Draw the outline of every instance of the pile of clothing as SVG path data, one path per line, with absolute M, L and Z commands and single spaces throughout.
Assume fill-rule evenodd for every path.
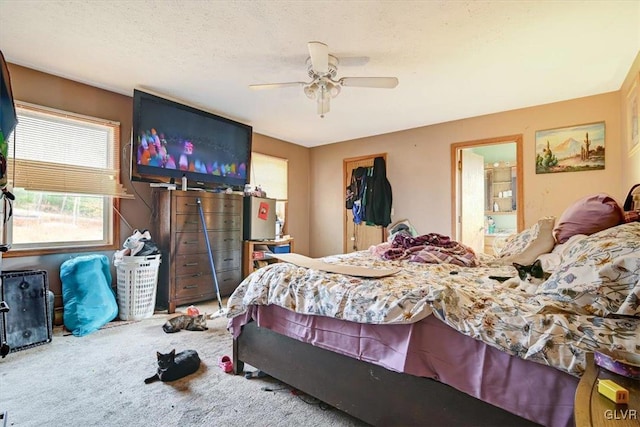
M 385 242 L 375 245 L 370 248 L 370 252 L 386 260 L 407 260 L 411 262 L 429 263 L 433 263 L 437 264 L 446 263 L 469 267 L 476 267 L 478 264 L 478 259 L 474 251 L 469 247 L 463 244 L 453 240 L 448 236 L 443 235 L 436 233 L 431 233 L 414 237 L 409 231 L 401 230 L 395 233 L 393 239 L 389 242 Z
M 114 255 L 114 262 L 117 260 L 121 260 L 125 256 L 143 256 L 156 255 L 161 252 L 155 242 L 152 241 L 150 233 L 147 229 L 141 230 L 135 229 L 132 235 L 126 239 L 123 245 L 123 249 L 115 252 Z

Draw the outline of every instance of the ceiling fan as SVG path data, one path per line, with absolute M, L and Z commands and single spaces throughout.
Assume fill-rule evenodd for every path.
M 307 70 L 311 82 L 293 82 L 262 84 L 255 84 L 248 86 L 252 89 L 263 89 L 280 88 L 296 86 L 302 86 L 307 97 L 316 100 L 318 114 L 322 117 L 330 110 L 330 99 L 336 97 L 340 92 L 342 87 L 394 88 L 398 85 L 398 79 L 394 77 L 345 77 L 335 80 L 339 59 L 328 52 L 328 46 L 321 42 L 313 41 L 308 43 L 309 55 L 306 62 Z

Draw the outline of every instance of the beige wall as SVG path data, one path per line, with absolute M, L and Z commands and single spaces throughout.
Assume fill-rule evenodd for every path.
M 621 203 L 631 185 L 640 182 L 640 151 L 630 158 L 623 142 L 625 133 L 624 108 L 627 90 L 640 69 L 640 55 L 635 61 L 620 91 L 595 96 L 478 117 L 334 144 L 310 149 L 254 133 L 254 151 L 289 159 L 289 216 L 288 231 L 295 239 L 296 252 L 317 256 L 342 252 L 343 242 L 344 189 L 342 179 L 342 159 L 383 152 L 387 153 L 387 172 L 394 191 L 394 220 L 409 218 L 420 232 L 451 233 L 450 143 L 522 133 L 524 138 L 524 164 L 525 226 L 530 226 L 542 215 L 559 215 L 574 199 L 598 191 L 607 192 Z M 132 110 L 132 98 L 18 66 L 9 64 L 15 99 L 121 122 L 122 128 L 122 143 L 127 144 L 130 137 Z M 606 122 L 606 169 L 599 171 L 536 175 L 534 165 L 534 139 L 536 130 L 599 121 Z M 150 205 L 151 193 L 147 184 L 125 182 L 126 187 L 137 192 L 136 200 L 123 200 L 121 207 L 122 215 L 133 228 L 147 228 L 150 213 L 143 199 Z M 43 268 L 48 270 L 52 287 L 59 290 L 59 265 L 72 254 L 44 257 L 5 258 L 3 269 Z M 122 159 L 122 177 L 128 177 L 128 157 Z M 123 222 L 121 241 L 128 236 L 130 230 Z
M 596 192 L 606 192 L 622 204 L 628 188 L 627 181 L 640 182 L 637 178 L 629 178 L 630 171 L 626 169 L 623 185 L 623 168 L 633 168 L 626 161 L 622 162 L 620 91 L 600 95 L 466 119 L 313 148 L 311 155 L 311 175 L 312 191 L 310 223 L 311 255 L 315 257 L 342 252 L 343 237 L 343 177 L 335 170 L 341 170 L 343 158 L 383 152 L 387 152 L 387 176 L 393 188 L 394 221 L 408 218 L 420 233 L 434 232 L 451 235 L 450 145 L 454 143 L 523 133 L 524 153 L 523 171 L 525 227 L 529 227 L 542 216 L 551 215 L 559 217 L 567 206 L 580 197 Z M 594 171 L 536 175 L 535 170 L 535 131 L 539 130 L 605 120 L 606 132 L 606 164 L 604 170 Z
M 8 64 L 14 98 L 18 100 L 49 107 L 110 120 L 119 121 L 121 125 L 121 143 L 123 147 L 129 145 L 132 122 L 132 97 L 119 94 L 12 64 Z M 309 248 L 308 219 L 309 177 L 308 173 L 309 149 L 304 147 L 254 133 L 253 147 L 254 151 L 289 159 L 289 187 L 290 191 L 289 218 L 289 232 L 295 239 L 296 252 L 308 253 Z M 134 194 L 135 200 L 121 200 L 120 212 L 131 227 L 141 229 L 150 228 L 152 197 L 150 186 L 145 183 L 129 182 L 129 171 L 130 153 L 126 150 L 121 159 L 121 174 L 123 182 L 129 193 Z M 59 268 L 62 262 L 77 254 L 72 253 L 42 256 L 16 257 L 16 253 L 8 252 L 4 258 L 2 264 L 2 270 L 19 269 L 47 269 L 50 287 L 57 297 L 56 306 L 61 306 L 60 294 L 61 288 L 59 276 Z M 118 248 L 132 231 L 122 220 L 120 224 L 121 234 Z M 112 250 L 103 253 L 111 258 Z
M 635 184 L 640 183 L 640 149 L 636 149 L 634 154 L 630 157 L 627 142 L 627 123 L 626 114 L 627 96 L 635 78 L 640 78 L 640 54 L 639 52 L 622 86 L 620 91 L 621 119 L 623 140 L 625 145 L 622 150 L 622 160 L 621 164 L 622 176 L 622 187 L 627 191 Z M 636 90 L 640 91 L 640 87 Z

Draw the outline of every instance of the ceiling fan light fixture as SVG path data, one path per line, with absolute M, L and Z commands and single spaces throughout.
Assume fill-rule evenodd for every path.
M 332 82 L 330 82 L 327 84 L 328 92 L 331 98 L 335 98 L 340 92 L 341 91 L 341 87 L 339 84 L 335 84 Z
M 304 87 L 304 92 L 307 97 L 311 99 L 315 99 L 318 86 L 315 82 Z
M 383 88 L 395 88 L 398 84 L 398 79 L 394 77 L 348 77 L 336 78 L 339 61 L 336 56 L 329 54 L 327 44 L 316 41 L 308 42 L 309 56 L 306 61 L 307 73 L 311 80 L 307 82 L 273 83 L 250 85 L 251 89 L 257 89 L 296 86 L 301 85 L 304 93 L 308 98 L 316 101 L 318 114 L 322 117 L 329 112 L 330 104 L 330 99 L 338 96 L 343 86 L 352 87 Z

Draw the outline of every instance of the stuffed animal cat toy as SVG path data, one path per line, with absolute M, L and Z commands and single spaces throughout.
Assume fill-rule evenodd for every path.
M 178 332 L 183 329 L 191 331 L 203 331 L 208 329 L 207 324 L 206 318 L 207 314 L 202 314 L 195 316 L 181 315 L 168 319 L 162 327 L 166 333 L 173 333 Z
M 514 263 L 513 264 L 518 273 L 518 276 L 510 278 L 495 276 L 490 276 L 490 278 L 503 282 L 504 287 L 524 292 L 528 294 L 533 294 L 543 282 L 549 278 L 550 274 L 544 271 L 540 260 L 536 260 L 532 265 L 525 265 Z
M 170 353 L 164 354 L 157 351 L 157 357 L 158 369 L 155 375 L 144 380 L 145 385 L 159 380 L 163 382 L 174 381 L 196 372 L 200 365 L 200 358 L 195 350 L 186 350 L 176 354 L 174 348 Z

